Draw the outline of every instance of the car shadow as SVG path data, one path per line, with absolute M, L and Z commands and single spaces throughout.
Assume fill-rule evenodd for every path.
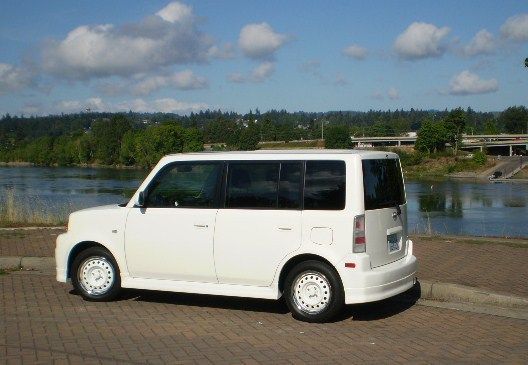
M 157 303 L 202 307 L 259 312 L 265 312 L 279 314 L 287 314 L 289 311 L 283 299 L 277 300 L 272 300 L 206 295 L 130 289 L 125 289 L 117 300 L 133 300 L 142 302 Z M 370 303 L 347 305 L 342 312 L 333 322 L 341 322 L 346 320 L 361 321 L 374 321 L 388 318 L 401 313 L 414 306 L 416 302 L 420 297 L 421 288 L 418 281 L 411 289 L 394 297 L 380 301 Z
M 180 305 L 226 309 L 259 312 L 266 312 L 280 314 L 285 314 L 289 312 L 287 307 L 283 300 L 271 300 L 247 298 L 207 295 L 180 293 L 128 289 L 123 291 L 120 300 L 131 300 L 146 302 Z

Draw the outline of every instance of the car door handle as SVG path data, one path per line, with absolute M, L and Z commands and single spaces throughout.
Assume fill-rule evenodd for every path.
M 293 229 L 290 227 L 278 227 L 279 230 L 284 231 L 290 231 Z
M 195 224 L 193 225 L 197 228 L 208 228 L 208 225 L 204 224 Z

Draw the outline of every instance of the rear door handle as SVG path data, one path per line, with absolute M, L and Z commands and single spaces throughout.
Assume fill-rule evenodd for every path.
M 197 228 L 208 228 L 208 225 L 204 224 L 195 224 L 193 225 Z
M 278 227 L 279 230 L 284 231 L 290 231 L 293 229 L 290 227 Z

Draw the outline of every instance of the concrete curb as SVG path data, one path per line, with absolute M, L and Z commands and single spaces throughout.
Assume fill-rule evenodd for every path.
M 45 272 L 51 272 L 55 271 L 55 259 L 52 257 L 18 257 L 14 256 L 12 257 L 0 257 L 0 269 L 8 270 L 11 269 L 16 269 L 37 270 Z
M 420 299 L 441 301 L 448 302 L 461 302 L 499 306 L 504 307 L 528 308 L 528 298 L 511 295 L 507 295 L 499 294 L 481 289 L 457 284 L 437 282 L 433 282 L 424 280 L 419 280 L 421 293 L 420 294 Z

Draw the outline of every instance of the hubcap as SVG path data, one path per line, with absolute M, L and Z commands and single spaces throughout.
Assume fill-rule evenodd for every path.
M 314 272 L 304 272 L 297 276 L 294 282 L 292 293 L 295 304 L 300 311 L 311 314 L 316 314 L 325 310 L 330 302 L 331 296 L 331 287 L 329 282 L 325 276 L 320 273 Z
M 102 295 L 110 290 L 115 280 L 115 274 L 113 266 L 105 257 L 90 257 L 83 262 L 78 271 L 78 280 L 84 291 L 91 295 Z

